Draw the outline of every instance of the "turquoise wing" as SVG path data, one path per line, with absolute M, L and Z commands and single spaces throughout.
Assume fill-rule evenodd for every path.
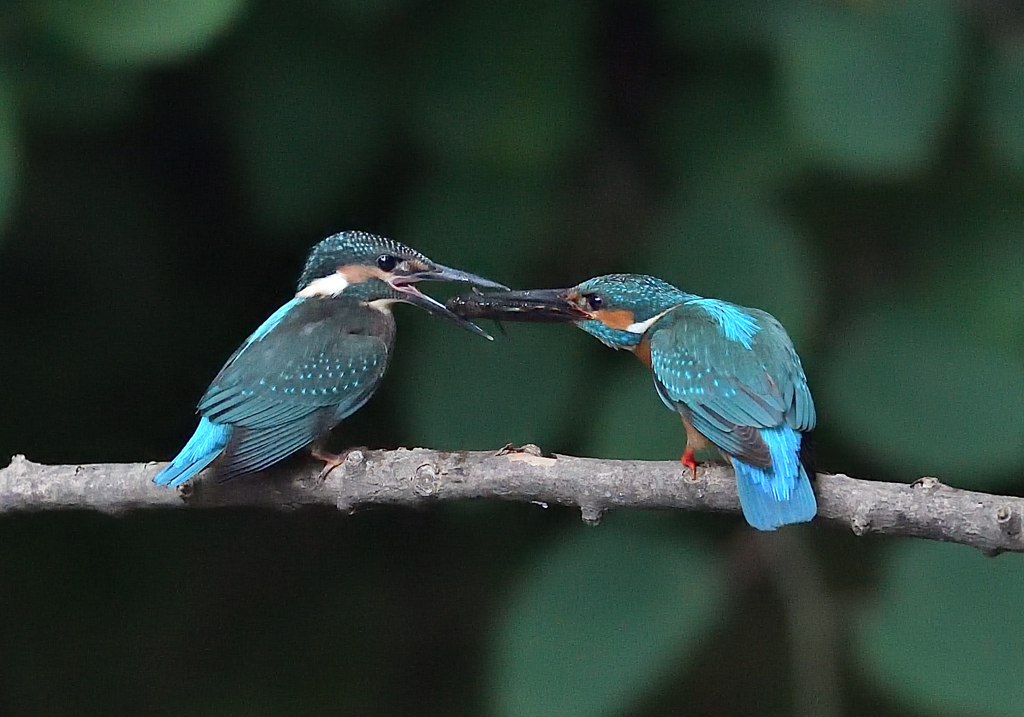
M 706 309 L 711 300 L 700 300 L 699 304 L 684 304 L 670 313 L 650 330 L 650 348 L 656 386 L 663 401 L 692 423 L 693 427 L 733 460 L 740 501 L 746 521 L 760 530 L 773 530 L 782 525 L 810 521 L 816 513 L 816 502 L 807 473 L 799 458 L 803 432 L 811 430 L 817 418 L 800 361 L 784 328 L 770 314 L 752 309 L 743 309 L 724 302 L 713 302 L 713 312 Z
M 726 453 L 758 466 L 770 466 L 770 449 L 758 430 L 786 424 L 798 431 L 809 431 L 815 424 L 815 411 L 799 359 L 784 328 L 767 313 L 751 309 L 742 309 L 754 322 L 755 330 L 744 340 L 727 337 L 718 319 L 701 306 L 685 304 L 676 308 L 653 326 L 649 333 L 652 366 L 658 391 L 664 402 L 690 420 L 698 431 Z
M 323 300 L 309 300 L 296 302 L 272 327 L 251 337 L 223 367 L 199 403 L 199 412 L 212 424 L 232 427 L 231 435 L 216 470 L 222 480 L 266 468 L 317 439 L 365 404 L 382 380 L 390 355 L 394 332 L 392 318 L 372 308 Z

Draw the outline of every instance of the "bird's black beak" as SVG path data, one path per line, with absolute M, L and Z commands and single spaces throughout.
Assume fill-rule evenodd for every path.
M 401 284 L 422 281 L 442 281 L 467 283 L 486 288 L 508 290 L 509 287 L 477 275 L 441 265 L 435 264 L 430 268 L 411 272 L 404 275 L 395 276 L 395 283 Z
M 492 336 L 475 324 L 450 310 L 443 304 L 419 291 L 413 283 L 420 281 L 444 281 L 469 283 L 479 286 L 500 289 L 508 289 L 504 285 L 476 275 L 441 265 L 435 264 L 428 269 L 411 272 L 407 274 L 394 276 L 390 282 L 393 288 L 400 292 L 407 303 L 414 304 L 442 317 L 471 332 L 493 341 Z
M 436 314 L 469 331 L 484 337 L 489 340 L 493 340 L 492 336 L 475 324 L 451 311 L 443 304 L 429 296 L 422 293 L 411 284 L 394 286 L 402 295 L 402 299 L 406 302 L 423 308 L 432 313 Z
M 591 318 L 588 313 L 569 300 L 570 289 L 544 289 L 534 290 L 482 293 L 477 292 L 456 296 L 449 299 L 446 305 L 449 310 L 458 315 L 467 319 L 492 319 L 501 321 L 548 322 L 573 322 Z

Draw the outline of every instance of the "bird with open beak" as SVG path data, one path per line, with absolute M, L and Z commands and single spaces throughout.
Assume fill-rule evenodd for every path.
M 319 241 L 309 254 L 294 297 L 267 318 L 228 359 L 199 402 L 200 424 L 182 450 L 153 480 L 160 485 L 179 486 L 210 465 L 221 480 L 262 470 L 316 441 L 365 404 L 383 380 L 393 349 L 396 327 L 391 308 L 398 301 L 419 306 L 489 340 L 486 332 L 415 288 L 418 281 L 463 282 L 496 289 L 506 288 L 487 279 L 438 264 L 396 240 L 352 230 Z M 325 462 L 322 478 L 343 459 L 314 449 L 314 454 Z

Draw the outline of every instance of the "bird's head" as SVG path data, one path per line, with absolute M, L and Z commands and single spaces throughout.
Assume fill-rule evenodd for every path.
M 344 296 L 384 309 L 396 302 L 410 303 L 442 316 L 471 331 L 490 338 L 488 334 L 474 324 L 447 309 L 444 305 L 419 291 L 414 284 L 420 281 L 440 281 L 463 282 L 487 288 L 506 289 L 503 285 L 485 278 L 438 264 L 402 243 L 380 236 L 358 231 L 348 231 L 331 236 L 314 246 L 308 257 L 297 287 L 297 296 L 305 298 L 328 298 Z
M 694 297 L 655 277 L 632 274 L 613 274 L 593 278 L 571 288 L 468 294 L 450 299 L 447 306 L 459 315 L 469 318 L 490 318 L 500 320 L 572 322 L 612 348 L 630 348 L 639 344 L 647 330 L 671 308 Z

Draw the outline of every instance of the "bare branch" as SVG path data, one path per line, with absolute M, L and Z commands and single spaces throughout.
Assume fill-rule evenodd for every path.
M 347 512 L 365 504 L 422 505 L 433 501 L 480 498 L 578 506 L 585 522 L 596 523 L 604 511 L 617 508 L 671 508 L 702 511 L 740 512 L 732 469 L 718 465 L 702 465 L 694 482 L 677 462 L 590 459 L 567 456 L 542 457 L 533 445 L 525 449 L 494 452 L 442 452 L 425 449 L 355 450 L 322 484 L 315 481 L 320 464 L 300 463 L 222 484 L 208 478 L 182 491 L 164 489 L 150 482 L 162 464 L 40 465 L 16 455 L 9 467 L 0 470 L 0 513 L 61 509 L 85 509 L 116 513 L 148 508 L 249 506 L 282 510 L 307 505 L 328 505 Z M 818 474 L 816 486 L 820 521 L 846 526 L 858 535 L 876 534 L 923 538 L 965 544 L 992 554 L 1005 551 L 1024 552 L 1022 521 L 1024 499 L 954 489 L 928 477 L 909 485 L 858 480 L 841 474 Z

